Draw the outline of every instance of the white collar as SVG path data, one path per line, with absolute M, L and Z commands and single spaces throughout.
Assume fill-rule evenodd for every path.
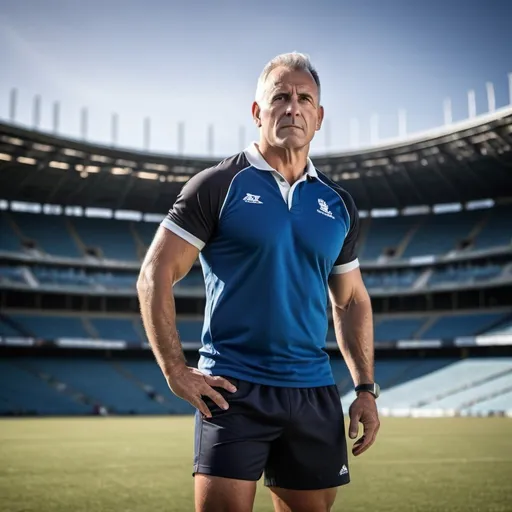
M 273 171 L 277 171 L 268 164 L 261 154 L 257 146 L 256 142 L 252 142 L 244 151 L 245 155 L 251 166 L 252 166 L 260 170 Z M 307 162 L 306 175 L 316 178 L 318 178 L 318 173 L 312 162 L 308 156 Z

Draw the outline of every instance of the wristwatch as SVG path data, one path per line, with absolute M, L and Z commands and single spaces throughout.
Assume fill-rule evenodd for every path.
M 378 398 L 380 394 L 380 386 L 376 383 L 372 383 L 370 384 L 361 384 L 355 387 L 355 391 L 357 395 L 360 392 L 368 392 L 371 394 L 376 398 Z

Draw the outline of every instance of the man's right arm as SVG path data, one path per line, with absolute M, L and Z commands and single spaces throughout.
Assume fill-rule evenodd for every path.
M 228 380 L 204 375 L 199 370 L 187 366 L 176 325 L 176 311 L 172 287 L 189 272 L 200 251 L 191 244 L 164 227 L 160 227 L 157 232 L 143 262 L 137 283 L 137 289 L 143 323 L 150 344 L 156 359 L 172 391 L 178 396 L 188 401 L 206 417 L 210 418 L 211 414 L 201 397 L 208 396 L 220 407 L 227 408 L 228 404 L 219 392 L 214 390 L 212 386 L 225 388 L 229 391 L 236 390 Z

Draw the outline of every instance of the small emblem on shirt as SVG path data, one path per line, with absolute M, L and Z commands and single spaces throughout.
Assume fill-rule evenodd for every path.
M 246 203 L 257 204 L 263 204 L 261 200 L 260 202 L 260 196 L 247 193 L 245 197 L 243 199 Z
M 318 199 L 319 209 L 317 209 L 317 212 L 322 214 L 334 220 L 334 216 L 330 211 L 326 202 L 322 199 Z

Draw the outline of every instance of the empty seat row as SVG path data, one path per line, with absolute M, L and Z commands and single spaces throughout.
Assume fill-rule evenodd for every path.
M 11 313 L 0 322 L 0 336 L 33 336 L 45 339 L 72 338 L 85 338 L 111 340 L 122 340 L 128 343 L 140 344 L 146 340 L 140 316 L 116 316 L 72 315 Z M 426 314 L 410 315 L 401 317 L 380 315 L 375 317 L 374 324 L 375 340 L 379 342 L 416 339 L 450 339 L 458 337 L 476 335 L 487 331 L 498 330 L 503 322 L 509 322 L 512 311 L 482 311 L 471 313 L 446 314 L 434 316 Z M 188 342 L 197 342 L 201 340 L 203 323 L 201 319 L 179 318 L 177 322 L 178 331 L 182 340 Z M 330 325 L 327 335 L 327 341 L 336 341 L 334 330 Z
M 512 234 L 509 220 L 512 214 L 512 206 L 499 206 L 491 209 L 440 214 L 371 218 L 363 219 L 368 228 L 362 240 L 358 256 L 363 260 L 374 260 L 386 255 L 407 258 L 418 256 L 443 254 L 466 247 L 478 249 L 497 246 L 509 246 L 512 242 Z M 158 225 L 154 223 L 119 220 L 107 218 L 74 217 L 14 212 L 0 212 L 0 250 L 21 251 L 24 243 L 34 243 L 36 249 L 55 256 L 78 258 L 93 252 L 99 257 L 124 261 L 140 261 L 154 236 Z
M 0 360 L 0 414 L 77 415 L 93 415 L 102 407 L 112 414 L 193 414 L 194 407 L 173 395 L 155 360 L 146 356 L 137 359 L 118 356 L 109 359 L 102 356 L 47 356 L 8 357 Z M 383 390 L 377 406 L 382 409 L 418 408 L 423 409 L 457 409 L 468 412 L 487 412 L 512 410 L 512 392 L 511 388 L 512 361 L 510 357 L 492 358 L 478 357 L 465 359 L 429 357 L 377 360 L 375 364 L 375 375 Z M 353 383 L 346 363 L 339 357 L 332 357 L 331 362 L 333 377 L 340 390 L 342 404 L 346 411 L 354 398 Z

